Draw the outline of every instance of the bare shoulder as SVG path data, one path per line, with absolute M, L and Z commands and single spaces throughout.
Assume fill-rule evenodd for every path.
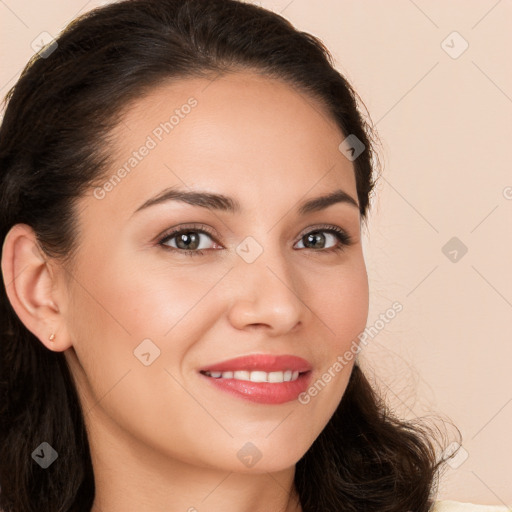
M 487 505 L 474 504 L 455 501 L 449 500 L 444 500 L 436 502 L 432 512 L 512 512 L 512 508 L 508 508 L 507 506 Z

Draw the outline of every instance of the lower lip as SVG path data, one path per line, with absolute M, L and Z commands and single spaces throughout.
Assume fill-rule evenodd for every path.
M 209 377 L 201 373 L 199 374 L 219 389 L 249 401 L 268 404 L 279 404 L 295 400 L 299 394 L 305 391 L 308 387 L 311 375 L 311 371 L 300 373 L 298 378 L 294 381 L 279 383 L 274 383 L 256 382 L 233 379 L 217 378 Z

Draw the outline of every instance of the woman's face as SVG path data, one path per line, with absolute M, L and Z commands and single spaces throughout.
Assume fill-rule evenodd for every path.
M 132 447 L 198 466 L 241 472 L 275 471 L 295 465 L 322 431 L 343 396 L 354 361 L 338 362 L 365 328 L 368 310 L 368 286 L 361 241 L 359 213 L 353 164 L 337 149 L 345 136 L 314 100 L 277 81 L 247 73 L 226 75 L 215 80 L 191 79 L 160 87 L 131 106 L 113 134 L 112 151 L 115 161 L 106 176 L 78 204 L 80 250 L 66 281 L 68 298 L 58 336 L 68 335 L 73 346 L 65 354 L 78 386 L 90 435 L 91 450 L 123 441 Z M 199 372 L 235 357 L 267 355 L 249 367 L 237 362 L 239 374 L 222 374 L 222 381 Z M 252 367 L 257 377 L 279 381 L 288 377 L 279 370 L 309 371 L 291 383 L 270 382 L 257 384 L 247 382 Z M 343 200 L 301 210 L 304 203 L 342 190 L 355 201 Z M 277 360 L 276 366 L 265 366 L 276 355 L 297 356 L 308 363 L 299 369 L 292 360 Z M 193 194 L 186 200 L 161 196 L 166 192 Z M 352 243 L 346 246 L 332 228 L 348 234 Z M 206 199 L 197 194 L 221 195 L 227 199 Z M 185 234 L 168 237 L 171 231 L 185 228 Z

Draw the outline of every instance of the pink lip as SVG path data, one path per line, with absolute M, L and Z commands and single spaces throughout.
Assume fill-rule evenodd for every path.
M 257 382 L 245 381 L 232 378 L 214 378 L 201 373 L 201 376 L 218 389 L 249 401 L 268 404 L 280 404 L 297 399 L 298 395 L 307 389 L 311 380 L 312 371 L 312 365 L 304 359 L 296 356 L 287 355 L 259 354 L 255 355 L 244 356 L 201 368 L 199 372 L 221 372 L 241 370 L 249 371 L 258 370 L 267 372 L 292 370 L 299 372 L 299 377 L 294 381 L 278 383 Z
M 199 371 L 221 371 L 219 372 L 242 370 L 248 371 L 257 370 L 268 372 L 289 370 L 303 372 L 309 372 L 312 368 L 311 364 L 306 360 L 297 356 L 289 355 L 259 354 L 243 356 L 218 363 L 200 368 Z

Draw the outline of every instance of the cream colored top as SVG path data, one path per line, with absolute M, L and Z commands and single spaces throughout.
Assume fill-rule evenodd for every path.
M 459 502 L 450 500 L 444 500 L 440 501 L 437 501 L 433 510 L 433 512 L 512 512 L 512 508 L 506 506 L 488 505 L 480 505 L 476 504 Z

